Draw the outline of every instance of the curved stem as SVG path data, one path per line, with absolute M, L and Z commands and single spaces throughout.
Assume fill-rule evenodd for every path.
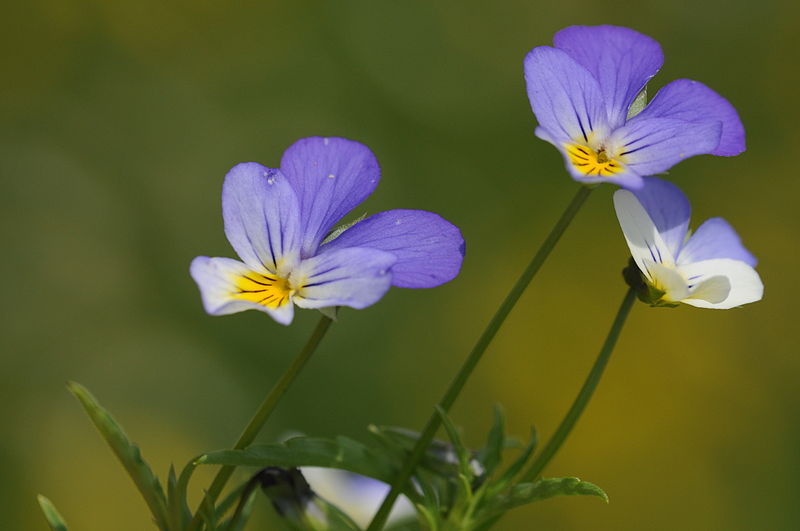
M 628 315 L 636 298 L 636 292 L 630 287 L 624 298 L 605 341 L 595 362 L 586 380 L 572 405 L 556 431 L 542 451 L 522 477 L 522 481 L 532 481 L 538 478 L 543 470 L 560 448 L 577 422 L 592 396 L 601 378 Z
M 306 344 L 280 379 L 271 390 L 240 436 L 233 449 L 243 449 L 251 444 L 278 404 L 285 393 L 294 381 L 314 352 L 325 335 L 332 321 L 329 317 L 323 315 Z M 188 529 L 192 531 L 198 529 L 202 521 L 201 508 L 204 504 L 214 504 L 235 469 L 233 465 L 226 465 L 219 470 L 207 492 L 203 501 L 196 512 Z
M 508 315 L 544 262 L 591 192 L 591 187 L 581 186 L 564 212 L 494 315 L 445 393 L 438 406 L 446 412 L 450 409 L 486 350 Z M 366 531 L 377 531 L 384 526 L 393 505 L 432 440 L 441 423 L 441 417 L 434 411 L 406 462 L 393 483 L 390 490 Z
M 251 496 L 259 484 L 259 476 L 256 475 L 248 481 L 245 485 L 234 513 L 226 526 L 226 530 L 235 531 L 238 527 L 241 519 L 244 513 L 244 509 L 248 505 Z

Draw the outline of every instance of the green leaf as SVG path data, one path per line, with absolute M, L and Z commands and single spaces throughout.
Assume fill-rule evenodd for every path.
M 347 515 L 336 506 L 319 497 L 315 497 L 314 502 L 324 515 L 323 523 L 326 530 L 333 531 L 361 531 L 358 525 Z
M 37 495 L 37 500 L 52 531 L 68 531 L 68 528 L 63 518 L 49 499 L 42 495 Z
M 599 497 L 608 503 L 608 496 L 601 488 L 593 484 L 573 477 L 565 478 L 550 478 L 540 479 L 531 483 L 521 483 L 514 486 L 504 503 L 506 510 L 515 507 L 539 501 L 556 496 L 585 495 Z
M 629 120 L 639 114 L 644 109 L 647 104 L 647 87 L 645 86 L 638 94 L 634 100 L 629 108 L 626 120 Z
M 485 475 L 489 477 L 502 461 L 502 453 L 506 445 L 505 430 L 505 420 L 503 411 L 501 407 L 497 404 L 495 411 L 494 423 L 488 435 L 486 446 L 478 451 L 477 458 L 483 466 Z
M 67 387 L 70 391 L 79 401 L 100 433 L 109 445 L 135 484 L 148 506 L 158 527 L 164 530 L 168 529 L 168 522 L 165 496 L 161 485 L 149 466 L 142 458 L 139 448 L 129 440 L 122 428 L 108 411 L 101 407 L 89 391 L 78 383 L 70 382 Z
M 509 485 L 517 474 L 521 471 L 536 449 L 538 442 L 538 433 L 534 426 L 532 427 L 529 442 L 518 457 L 510 467 L 506 470 L 502 476 L 496 483 L 500 489 L 502 489 Z
M 239 486 L 227 497 L 225 501 L 217 506 L 216 511 L 216 518 L 219 520 L 228 510 L 235 500 L 239 502 L 234 513 L 221 527 L 226 531 L 241 531 L 249 520 L 253 509 L 257 491 L 257 484 L 251 480 Z
M 170 525 L 170 529 L 178 530 L 183 529 L 185 523 L 191 519 L 191 510 L 188 505 L 186 495 L 186 487 L 188 482 L 188 478 L 184 481 L 183 472 L 180 480 L 177 478 L 174 466 L 170 465 L 167 484 L 167 506 Z
M 455 451 L 458 458 L 460 474 L 466 477 L 470 480 L 475 476 L 470 464 L 471 458 L 470 452 L 464 446 L 459 433 L 452 420 L 444 409 L 437 405 L 436 410 L 440 417 L 443 425 L 453 445 Z
M 341 436 L 334 439 L 307 437 L 299 437 L 291 439 L 282 444 L 268 444 L 254 445 L 242 450 L 225 450 L 209 453 L 199 458 L 195 463 L 203 464 L 264 467 L 271 466 L 290 467 L 315 466 L 346 470 L 385 482 L 391 483 L 400 467 L 385 455 L 369 448 L 360 442 Z
M 249 482 L 245 482 L 234 489 L 220 502 L 216 504 L 215 510 L 215 517 L 216 521 L 220 521 L 224 516 L 245 494 L 246 489 L 248 489 Z M 249 493 L 247 497 L 251 497 Z
M 459 473 L 457 456 L 452 445 L 439 440 L 434 440 L 430 444 L 418 466 L 418 470 L 425 469 L 440 477 L 447 478 L 456 477 Z M 414 431 L 403 428 L 373 425 L 369 428 L 372 434 L 402 463 L 415 446 L 420 434 Z
M 215 509 L 212 503 L 208 497 L 204 496 L 199 509 L 203 521 L 205 526 L 205 531 L 219 531 L 217 524 L 218 519 L 215 513 Z

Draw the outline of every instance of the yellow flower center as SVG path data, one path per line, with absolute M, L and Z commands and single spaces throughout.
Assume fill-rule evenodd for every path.
M 250 271 L 247 275 L 236 278 L 235 284 L 238 291 L 233 293 L 233 297 L 237 299 L 252 302 L 266 306 L 270 308 L 277 308 L 289 302 L 294 291 L 290 285 L 289 280 L 270 274 L 262 274 Z
M 619 160 L 610 157 L 603 147 L 596 151 L 588 146 L 577 144 L 565 144 L 565 148 L 569 157 L 571 163 L 580 171 L 586 175 L 611 176 L 620 173 L 625 170 L 622 164 Z

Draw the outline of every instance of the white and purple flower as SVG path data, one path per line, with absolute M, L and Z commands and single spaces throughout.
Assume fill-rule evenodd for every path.
M 654 177 L 644 178 L 642 188 L 633 191 L 619 190 L 613 195 L 616 213 L 633 259 L 654 297 L 648 301 L 656 305 L 683 303 L 702 308 L 727 309 L 760 300 L 763 295 L 763 283 L 754 268 L 758 261 L 742 244 L 734 229 L 723 218 L 711 218 L 704 222 L 693 234 L 689 234 L 690 204 L 682 191 L 672 184 Z
M 362 309 L 378 301 L 391 286 L 410 288 L 431 288 L 452 280 L 459 273 L 464 253 L 464 241 L 458 228 L 434 213 L 418 210 L 391 210 L 371 216 L 349 227 L 333 239 L 325 240 L 337 222 L 374 191 L 380 178 L 380 169 L 373 153 L 364 145 L 347 139 L 312 137 L 299 140 L 284 152 L 279 169 L 268 168 L 257 163 L 242 163 L 231 169 L 223 184 L 222 203 L 225 234 L 242 261 L 225 258 L 199 256 L 192 261 L 190 272 L 200 289 L 204 307 L 213 316 L 254 309 L 266 312 L 281 324 L 291 324 L 295 306 L 312 309 L 340 306 Z
M 650 78 L 654 76 L 663 64 L 662 49 L 656 41 L 629 28 L 605 25 L 567 27 L 554 35 L 554 47 L 540 46 L 530 51 L 524 61 L 525 78 L 530 102 L 539 124 L 535 135 L 557 147 L 563 155 L 569 172 L 575 180 L 585 183 L 611 182 L 630 189 L 642 186 L 642 177 L 663 172 L 682 160 L 700 154 L 734 156 L 745 150 L 744 128 L 733 106 L 710 88 L 696 81 L 681 78 L 664 86 L 643 110 L 632 105 Z
M 389 485 L 378 480 L 343 470 L 330 468 L 312 467 L 302 467 L 301 471 L 315 493 L 345 513 L 358 525 L 364 529 L 368 526 L 390 489 Z M 392 509 L 388 521 L 389 527 L 393 524 L 413 517 L 415 513 L 414 507 L 405 496 L 401 495 Z

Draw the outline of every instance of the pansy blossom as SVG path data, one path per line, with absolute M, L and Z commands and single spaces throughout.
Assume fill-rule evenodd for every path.
M 358 525 L 364 529 L 368 526 L 390 489 L 389 485 L 378 480 L 340 469 L 316 467 L 301 467 L 302 473 L 315 493 L 345 513 Z M 393 507 L 387 522 L 390 526 L 394 523 L 411 518 L 415 513 L 413 506 L 406 496 L 401 495 Z
M 290 324 L 293 318 L 294 306 L 313 309 L 337 306 L 364 308 L 378 301 L 392 285 L 407 288 L 430 288 L 452 280 L 459 272 L 464 253 L 464 241 L 458 228 L 434 213 L 418 210 L 392 210 L 376 214 L 353 225 L 330 241 L 325 239 L 343 217 L 373 192 L 380 178 L 380 169 L 372 152 L 361 143 L 341 138 L 312 137 L 296 141 L 283 155 L 279 170 L 252 163 L 237 164 L 227 175 L 223 184 L 222 207 L 226 237 L 242 261 L 201 256 L 192 261 L 190 272 L 200 289 L 204 307 L 212 315 L 228 314 L 250 309 L 266 312 L 281 324 Z
M 644 178 L 642 187 L 636 191 L 619 190 L 613 195 L 616 213 L 633 259 L 653 297 L 648 302 L 657 305 L 671 305 L 683 303 L 702 308 L 727 309 L 760 300 L 763 295 L 763 283 L 754 268 L 758 261 L 742 244 L 734 229 L 723 218 L 711 218 L 704 222 L 693 234 L 689 234 L 690 205 L 682 191 L 672 184 L 654 177 Z
M 568 171 L 575 180 L 586 183 L 610 182 L 632 189 L 642 186 L 642 177 L 664 172 L 683 159 L 702 154 L 729 156 L 737 155 L 745 149 L 744 129 L 736 111 L 729 102 L 702 83 L 686 79 L 673 81 L 662 88 L 640 113 L 631 105 L 663 64 L 661 46 L 654 40 L 629 28 L 604 25 L 566 27 L 554 36 L 554 46 L 539 46 L 530 51 L 524 61 L 525 78 L 530 102 L 539 124 L 535 135 L 557 147 L 563 155 Z

